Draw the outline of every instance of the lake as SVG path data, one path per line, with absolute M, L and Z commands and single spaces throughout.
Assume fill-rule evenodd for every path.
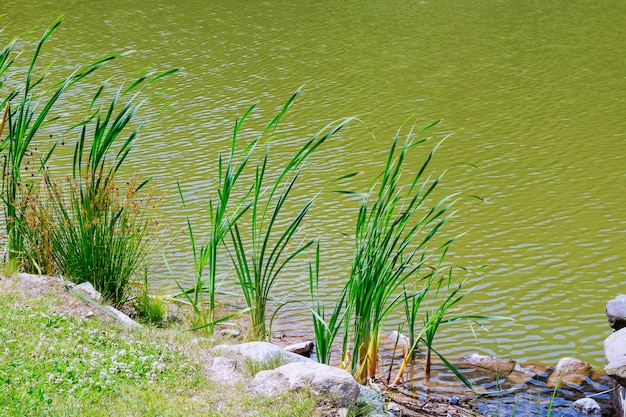
M 322 268 L 325 301 L 334 301 L 348 274 L 353 252 L 352 239 L 359 199 L 328 193 L 330 180 L 357 169 L 363 173 L 348 186 L 361 190 L 379 172 L 395 130 L 414 113 L 420 126 L 441 119 L 433 134 L 433 141 L 453 132 L 440 149 L 434 163 L 439 170 L 463 160 L 480 168 L 453 168 L 442 185 L 449 191 L 482 196 L 488 203 L 462 198 L 450 232 L 467 232 L 451 249 L 447 261 L 471 267 L 488 266 L 465 285 L 473 290 L 462 305 L 464 313 L 508 315 L 516 322 L 486 321 L 475 337 L 467 326 L 458 323 L 442 329 L 437 346 L 450 356 L 474 352 L 554 364 L 560 357 L 574 355 L 600 368 L 604 365 L 602 342 L 609 331 L 604 312 L 605 303 L 619 293 L 626 276 L 624 249 L 626 226 L 626 72 L 626 3 L 619 1 L 516 1 L 512 0 L 438 1 L 373 0 L 368 2 L 243 1 L 227 2 L 204 0 L 172 1 L 104 0 L 97 2 L 4 0 L 0 9 L 3 42 L 32 27 L 45 27 L 63 13 L 64 23 L 45 48 L 42 64 L 55 60 L 52 77 L 102 54 L 135 51 L 102 72 L 118 78 L 145 68 L 164 70 L 179 66 L 182 71 L 162 81 L 169 107 L 157 113 L 158 103 L 146 107 L 143 114 L 153 116 L 127 163 L 142 176 L 154 175 L 153 184 L 165 194 L 161 219 L 165 226 L 152 274 L 155 290 L 174 292 L 173 278 L 160 259 L 162 250 L 182 283 L 191 282 L 191 252 L 182 232 L 184 217 L 175 186 L 179 180 L 188 200 L 192 221 L 199 226 L 206 220 L 208 197 L 214 191 L 216 154 L 227 147 L 234 122 L 252 103 L 259 102 L 249 126 L 252 131 L 268 121 L 299 86 L 303 91 L 279 128 L 285 146 L 278 146 L 277 158 L 327 124 L 354 115 L 364 122 L 352 124 L 327 144 L 308 164 L 297 187 L 300 196 L 321 194 L 306 227 L 309 234 L 324 233 Z M 289 270 L 277 287 L 276 297 L 308 300 L 306 268 L 303 262 Z M 276 325 L 277 331 L 310 333 L 310 317 L 304 308 L 286 309 Z M 388 325 L 392 331 L 402 319 L 399 313 Z M 66 97 L 68 112 L 77 103 Z

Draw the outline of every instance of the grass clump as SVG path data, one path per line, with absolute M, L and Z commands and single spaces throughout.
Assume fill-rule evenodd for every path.
M 244 358 L 244 362 L 246 369 L 248 376 L 253 376 L 264 370 L 270 370 L 275 369 L 287 363 L 281 354 L 274 354 L 265 359 L 261 361 L 248 358 Z
M 138 285 L 137 295 L 133 301 L 133 305 L 139 320 L 157 326 L 162 326 L 165 324 L 167 309 L 167 305 L 165 301 L 155 296 L 150 295 L 148 290 L 147 271 L 144 276 L 144 280 L 143 284 Z
M 119 55 L 111 55 L 83 67 L 45 89 L 48 68 L 38 73 L 38 59 L 44 45 L 62 23 L 58 18 L 39 40 L 30 60 L 25 78 L 19 83 L 19 72 L 10 72 L 14 61 L 11 54 L 16 42 L 10 42 L 0 53 L 0 89 L 10 80 L 16 87 L 6 92 L 0 102 L 4 111 L 0 125 L 0 149 L 3 162 L 3 171 L 1 196 L 4 207 L 9 260 L 18 262 L 23 270 L 35 273 L 60 274 L 77 282 L 89 281 L 111 303 L 119 307 L 125 300 L 127 286 L 146 259 L 148 233 L 152 224 L 151 211 L 155 199 L 141 195 L 140 191 L 146 183 L 132 180 L 120 181 L 116 178 L 138 135 L 143 123 L 133 123 L 136 113 L 146 100 L 143 96 L 142 88 L 177 70 L 171 70 L 155 75 L 146 73 L 128 85 L 122 85 L 112 95 L 108 93 L 106 84 L 100 85 L 92 95 L 84 97 L 88 117 L 69 131 L 77 132 L 71 175 L 56 177 L 50 168 L 58 143 L 52 139 L 53 135 L 41 135 L 41 129 L 56 132 L 55 123 L 58 119 L 56 106 L 60 99 L 70 88 Z M 38 147 L 51 147 L 40 155 Z M 34 141 L 39 136 L 46 137 L 39 144 Z

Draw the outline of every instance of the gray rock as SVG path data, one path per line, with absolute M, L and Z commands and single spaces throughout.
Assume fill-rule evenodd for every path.
M 626 327 L 613 333 L 608 336 L 604 341 L 604 351 L 606 362 L 609 363 L 626 356 Z
M 73 289 L 78 290 L 82 292 L 93 300 L 97 302 L 101 302 L 102 298 L 101 294 L 97 291 L 95 289 L 91 283 L 89 282 L 85 282 L 77 285 L 74 285 Z
M 607 364 L 604 369 L 606 375 L 612 378 L 619 384 L 626 387 L 626 356 L 621 358 L 615 359 Z
M 240 336 L 241 335 L 241 331 L 239 329 L 235 328 L 227 328 L 225 329 L 221 329 L 220 332 L 221 335 L 224 336 L 236 338 Z
M 393 402 L 389 402 L 387 405 L 387 410 L 393 414 L 394 415 L 400 416 L 403 414 L 399 405 Z
M 609 325 L 614 329 L 618 330 L 626 326 L 626 295 L 619 295 L 614 299 L 609 301 L 606 306 L 606 313 Z
M 384 405 L 380 391 L 364 385 L 359 385 L 360 391 L 357 401 L 358 402 L 367 404 L 371 414 L 376 415 L 385 415 Z
M 289 352 L 290 352 L 306 357 L 310 357 L 312 353 L 315 346 L 314 342 L 310 341 L 303 342 L 289 345 L 282 348 Z
M 498 373 L 499 377 L 507 377 L 511 373 L 517 363 L 513 360 L 481 355 L 477 354 L 473 354 L 465 357 L 463 362 L 470 365 Z
M 560 359 L 553 373 L 549 377 L 547 383 L 549 387 L 561 386 L 565 384 L 571 384 L 580 386 L 586 378 L 590 376 L 591 367 L 588 363 L 573 357 L 565 357 Z
M 111 306 L 105 306 L 104 309 L 111 315 L 123 324 L 127 326 L 132 329 L 138 329 L 143 327 L 139 323 L 129 317 L 125 314 Z
M 238 365 L 236 361 L 225 357 L 220 356 L 213 359 L 213 364 L 210 370 L 210 376 L 213 381 L 224 384 L 231 385 L 243 380 L 243 375 L 238 370 Z
M 589 415 L 593 416 L 602 415 L 602 410 L 598 403 L 594 400 L 590 398 L 583 398 L 574 402 L 571 406 L 578 412 L 585 415 Z
M 284 363 L 301 362 L 316 362 L 312 360 L 285 350 L 279 346 L 266 342 L 250 342 L 236 345 L 219 345 L 212 349 L 215 352 L 220 352 L 229 353 L 248 358 L 253 360 L 262 362 L 271 360 L 277 357 L 280 357 Z
M 404 352 L 408 351 L 410 348 L 410 339 L 406 336 L 402 334 L 397 331 L 391 331 L 387 336 L 387 338 L 395 344 L 396 343 L 399 348 Z
M 514 367 L 512 371 L 507 377 L 507 381 L 513 384 L 518 385 L 523 385 L 527 383 L 532 379 L 537 378 L 542 378 L 540 379 L 548 378 L 552 370 L 548 365 L 542 364 L 521 364 L 517 363 Z
M 278 396 L 288 391 L 297 391 L 301 389 L 309 389 L 314 395 L 329 395 L 343 407 L 354 404 L 360 392 L 359 385 L 349 373 L 343 370 L 312 361 L 297 363 L 289 363 L 273 370 L 261 371 L 253 378 L 252 387 L 257 393 L 268 396 Z

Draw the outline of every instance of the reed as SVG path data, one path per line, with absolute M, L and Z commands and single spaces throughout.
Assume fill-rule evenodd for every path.
M 318 242 L 314 264 L 309 264 L 309 284 L 311 300 L 311 308 L 313 326 L 316 342 L 316 358 L 318 362 L 329 365 L 332 351 L 332 346 L 337 335 L 343 325 L 346 309 L 344 306 L 346 296 L 346 292 L 342 291 L 341 297 L 334 305 L 328 318 L 327 317 L 325 308 L 320 301 L 319 292 L 320 246 Z
M 71 87 L 112 59 L 119 57 L 119 55 L 111 55 L 79 68 L 47 90 L 42 91 L 42 83 L 47 75 L 47 68 L 40 74 L 36 74 L 36 65 L 43 46 L 60 25 L 63 19 L 59 18 L 47 29 L 39 40 L 30 60 L 25 77 L 19 87 L 8 92 L 2 100 L 4 111 L 2 122 L 2 132 L 6 131 L 6 136 L 0 143 L 0 151 L 3 155 L 2 201 L 4 206 L 8 246 L 9 259 L 16 259 L 28 256 L 24 244 L 24 233 L 25 223 L 24 214 L 19 209 L 20 194 L 32 194 L 32 181 L 23 179 L 23 162 L 25 157 L 29 155 L 31 143 L 41 128 L 58 117 L 49 116 L 58 99 Z M 7 70 L 12 63 L 11 53 L 15 44 L 15 40 L 7 44 L 0 55 L 0 76 L 8 77 Z M 55 143 L 46 155 L 41 158 L 37 167 L 31 169 L 39 170 L 45 166 L 56 147 Z
M 221 152 L 218 156 L 218 175 L 217 198 L 210 198 L 208 204 L 208 237 L 203 241 L 199 241 L 188 215 L 186 219 L 187 229 L 193 257 L 194 271 L 194 286 L 189 289 L 184 289 L 181 284 L 177 282 L 180 292 L 175 299 L 186 304 L 192 308 L 194 325 L 193 329 L 197 330 L 204 329 L 210 336 L 213 332 L 214 325 L 231 317 L 236 314 L 240 314 L 244 311 L 237 312 L 218 318 L 216 314 L 217 302 L 216 298 L 218 273 L 217 268 L 218 253 L 223 244 L 224 237 L 228 234 L 236 222 L 251 206 L 244 201 L 249 192 L 244 193 L 244 197 L 232 202 L 231 198 L 243 172 L 249 161 L 260 138 L 255 139 L 241 152 L 237 151 L 238 136 L 243 124 L 255 107 L 255 104 L 246 110 L 241 118 L 237 119 L 233 130 L 230 149 L 228 154 L 225 158 Z M 185 198 L 182 189 L 179 183 L 178 190 L 184 210 L 186 210 Z
M 268 181 L 268 162 L 274 134 L 265 141 L 265 152 L 260 162 L 256 165 L 249 206 L 250 238 L 242 237 L 242 230 L 238 222 L 234 222 L 229 231 L 230 239 L 227 244 L 241 290 L 250 313 L 249 339 L 256 340 L 271 339 L 271 326 L 266 323 L 267 308 L 271 298 L 271 291 L 286 266 L 315 243 L 316 238 L 307 238 L 297 242 L 295 238 L 316 197 L 308 198 L 294 216 L 284 212 L 306 160 L 319 147 L 348 123 L 349 118 L 334 125 L 330 125 L 320 131 L 302 145 L 277 175 L 276 179 Z M 263 137 L 274 130 L 298 94 L 297 90 L 277 115 L 262 133 Z
M 379 343 L 385 321 L 390 312 L 400 303 L 402 286 L 438 254 L 442 254 L 455 238 L 449 239 L 434 248 L 428 247 L 431 240 L 448 220 L 455 195 L 448 195 L 430 205 L 429 198 L 440 182 L 443 174 L 434 178 L 427 174 L 430 162 L 441 142 L 430 152 L 417 172 L 408 182 L 403 184 L 401 177 L 410 151 L 426 140 L 420 136 L 437 123 L 433 123 L 418 131 L 413 126 L 405 135 L 400 128 L 394 137 L 383 172 L 372 184 L 360 207 L 356 224 L 355 253 L 350 277 L 346 287 L 346 302 L 348 306 L 342 360 L 358 381 L 363 382 L 368 378 L 374 378 L 376 374 Z

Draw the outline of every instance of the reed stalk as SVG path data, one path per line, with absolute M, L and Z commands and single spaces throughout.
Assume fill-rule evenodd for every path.
M 242 174 L 249 161 L 260 138 L 254 139 L 240 154 L 237 150 L 238 136 L 245 121 L 256 106 L 252 105 L 235 123 L 229 153 L 225 159 L 221 152 L 218 157 L 218 177 L 217 198 L 209 198 L 208 236 L 205 241 L 198 241 L 189 216 L 186 217 L 187 228 L 193 256 L 195 285 L 190 289 L 185 289 L 178 283 L 180 291 L 178 298 L 183 300 L 192 308 L 195 324 L 193 328 L 197 330 L 204 329 L 210 336 L 213 332 L 214 325 L 232 316 L 216 317 L 216 310 L 217 305 L 216 298 L 218 273 L 217 268 L 218 252 L 223 243 L 224 238 L 234 226 L 237 221 L 251 206 L 245 202 L 245 197 L 232 203 L 231 198 Z M 179 184 L 179 193 L 183 207 L 186 211 L 185 199 L 182 190 Z
M 399 129 L 394 137 L 383 172 L 372 184 L 360 207 L 356 224 L 355 253 L 350 277 L 346 287 L 348 309 L 343 347 L 343 362 L 359 382 L 376 376 L 378 349 L 384 323 L 389 314 L 401 300 L 399 293 L 406 282 L 435 256 L 442 253 L 455 239 L 450 239 L 433 248 L 429 248 L 430 241 L 448 220 L 455 195 L 446 196 L 429 206 L 429 198 L 440 182 L 443 174 L 433 179 L 426 171 L 440 143 L 430 152 L 415 175 L 404 185 L 401 178 L 410 150 L 426 140 L 418 137 L 437 123 L 433 123 L 418 131 L 411 127 L 402 141 L 403 130 Z
M 269 137 L 265 144 L 265 151 L 260 163 L 257 163 L 251 192 L 250 211 L 250 239 L 244 237 L 238 222 L 234 222 L 229 231 L 230 239 L 227 243 L 241 290 L 250 312 L 251 321 L 248 336 L 252 340 L 269 340 L 271 336 L 266 320 L 267 311 L 271 296 L 271 291 L 286 266 L 315 243 L 315 237 L 295 243 L 295 238 L 316 197 L 308 198 L 296 214 L 287 218 L 284 213 L 301 171 L 308 157 L 351 120 L 347 119 L 334 125 L 330 125 L 320 131 L 302 145 L 282 169 L 274 180 L 268 181 L 268 162 L 273 136 Z M 295 92 L 287 102 L 280 112 L 264 130 L 261 138 L 274 130 L 299 92 Z
M 47 69 L 37 76 L 35 69 L 41 51 L 45 43 L 61 24 L 63 19 L 59 18 L 47 29 L 39 40 L 32 56 L 21 87 L 9 92 L 2 100 L 4 111 L 2 122 L 3 131 L 8 128 L 6 137 L 0 142 L 0 151 L 3 155 L 3 176 L 1 196 L 4 205 L 9 259 L 13 260 L 26 256 L 23 231 L 25 226 L 24 214 L 19 210 L 19 200 L 22 193 L 32 193 L 32 184 L 22 178 L 24 158 L 29 155 L 31 143 L 41 128 L 57 118 L 49 115 L 61 96 L 71 87 L 112 59 L 119 57 L 119 55 L 110 55 L 86 66 L 77 69 L 52 87 L 47 98 L 41 99 L 40 86 L 47 74 Z M 6 70 L 14 61 L 9 57 L 15 41 L 11 41 L 0 54 L 0 76 L 6 76 Z M 56 145 L 53 145 L 47 154 L 39 162 L 39 167 L 33 169 L 41 169 L 48 161 Z

